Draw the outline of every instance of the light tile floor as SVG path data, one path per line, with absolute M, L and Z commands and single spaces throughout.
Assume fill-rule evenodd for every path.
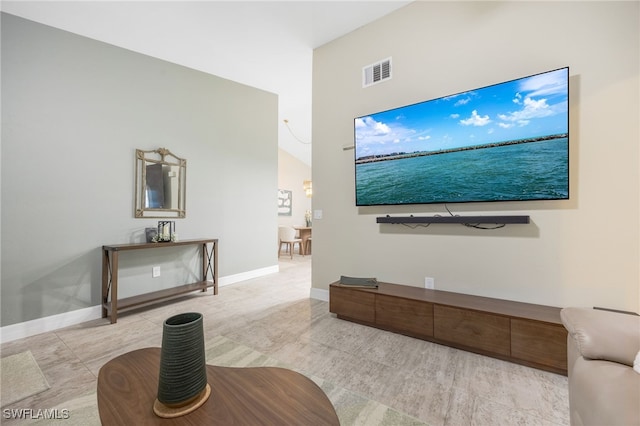
M 116 325 L 101 319 L 3 344 L 0 349 L 3 357 L 30 349 L 52 387 L 43 393 L 13 405 L 47 408 L 95 391 L 97 375 L 101 366 L 114 357 L 135 349 L 161 345 L 162 322 L 173 314 L 190 311 L 203 312 L 205 325 L 205 338 L 222 335 L 288 364 L 415 417 L 431 425 L 569 425 L 567 377 L 561 376 L 340 320 L 328 312 L 328 303 L 310 299 L 311 257 L 294 256 L 293 260 L 280 258 L 280 273 L 221 287 L 218 297 L 200 293 L 120 315 Z

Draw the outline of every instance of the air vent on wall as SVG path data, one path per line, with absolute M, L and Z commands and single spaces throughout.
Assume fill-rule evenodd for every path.
M 377 63 L 366 66 L 363 69 L 363 87 L 367 87 L 373 85 L 391 78 L 391 58 L 387 58 Z

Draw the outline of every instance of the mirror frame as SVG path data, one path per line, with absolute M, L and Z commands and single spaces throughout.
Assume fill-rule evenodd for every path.
M 148 151 L 136 149 L 135 202 L 134 214 L 135 218 L 186 218 L 186 159 L 178 157 L 165 148 L 160 148 Z M 146 207 L 146 174 L 147 166 L 151 164 L 159 164 L 171 166 L 178 166 L 178 181 L 177 208 L 154 208 Z

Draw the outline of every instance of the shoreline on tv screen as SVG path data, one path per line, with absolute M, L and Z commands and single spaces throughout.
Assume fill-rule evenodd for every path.
M 435 151 L 420 151 L 408 153 L 404 152 L 397 152 L 386 154 L 363 156 L 356 159 L 355 163 L 358 164 L 382 161 L 387 161 L 415 157 L 444 154 L 470 150 L 474 150 L 499 147 L 504 146 L 538 142 L 546 141 L 555 139 L 568 138 L 568 134 L 564 133 L 560 134 L 550 135 L 545 136 L 515 140 L 491 143 L 480 145 L 473 145 L 448 149 L 444 149 Z

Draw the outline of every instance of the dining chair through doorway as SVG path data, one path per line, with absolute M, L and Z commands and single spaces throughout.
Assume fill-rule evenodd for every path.
M 312 241 L 312 237 L 308 237 L 304 243 L 304 252 L 305 254 L 309 254 L 310 252 Z
M 298 243 L 299 253 L 304 256 L 304 253 L 302 245 L 302 241 L 300 238 L 296 238 L 296 231 L 293 227 L 279 226 L 278 231 L 279 240 L 278 251 L 278 257 L 280 257 L 283 244 L 288 248 L 292 260 L 295 246 Z

